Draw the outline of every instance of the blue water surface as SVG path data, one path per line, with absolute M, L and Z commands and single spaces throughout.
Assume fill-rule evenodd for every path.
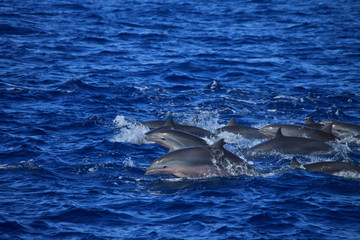
M 283 155 L 248 161 L 263 173 L 258 177 L 241 176 L 180 179 L 169 176 L 144 176 L 147 167 L 168 150 L 144 140 L 145 128 L 138 125 L 140 121 L 174 118 L 178 122 L 213 130 L 225 124 L 233 116 L 240 125 L 259 127 L 275 123 L 301 124 L 312 114 L 317 122 L 329 118 L 360 125 L 360 2 L 355 0 L 313 1 L 277 0 L 213 1 L 171 0 L 33 1 L 0 1 L 0 239 L 360 239 L 360 179 L 291 169 L 291 156 Z M 360 165 L 360 147 L 336 142 L 337 154 L 329 157 L 300 156 L 299 161 L 306 163 L 321 161 L 342 161 Z M 228 135 L 227 148 L 241 157 L 241 151 L 261 142 Z

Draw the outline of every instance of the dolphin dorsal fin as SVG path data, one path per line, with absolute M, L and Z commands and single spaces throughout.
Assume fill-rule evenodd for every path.
M 308 118 L 304 123 L 304 125 L 307 125 L 316 124 L 314 120 L 313 121 L 313 116 L 309 116 Z
M 332 124 L 330 123 L 331 124 L 327 124 L 320 129 L 321 131 L 327 133 L 332 134 Z
M 174 126 L 175 124 L 173 120 L 173 117 L 170 117 L 165 123 L 163 126 L 166 127 L 170 127 L 170 128 Z
M 234 117 L 232 117 L 229 121 L 226 126 L 228 127 L 231 126 L 237 126 L 236 122 Z
M 219 140 L 211 145 L 211 147 L 216 148 L 222 149 L 224 144 L 225 144 L 224 139 L 223 138 Z
M 301 166 L 301 165 L 295 157 L 293 157 L 291 165 L 293 168 L 300 168 Z
M 280 126 L 276 133 L 274 137 L 274 139 L 284 137 L 283 133 L 282 135 L 281 127 Z

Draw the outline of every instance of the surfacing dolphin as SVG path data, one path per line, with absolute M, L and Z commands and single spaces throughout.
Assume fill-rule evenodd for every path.
M 187 132 L 200 137 L 210 137 L 214 135 L 211 132 L 201 128 L 193 126 L 179 124 L 174 122 L 172 117 L 170 117 L 169 120 L 167 120 L 165 124 L 157 129 L 174 129 Z
M 228 122 L 226 126 L 219 128 L 216 131 L 216 133 L 225 132 L 225 131 L 228 132 L 241 135 L 242 137 L 252 139 L 267 139 L 272 137 L 270 135 L 265 132 L 262 131 L 256 128 L 245 126 L 241 126 L 236 123 L 235 118 L 231 118 L 229 122 Z
M 171 175 L 179 177 L 203 177 L 215 175 L 223 176 L 234 175 L 248 175 L 253 176 L 257 175 L 257 171 L 250 165 L 240 158 L 223 148 L 224 142 L 222 139 L 210 146 L 199 146 L 183 148 L 170 152 L 155 160 L 149 167 L 144 175 Z
M 336 137 L 331 133 L 331 124 L 327 125 L 320 129 L 317 129 L 304 126 L 285 124 L 274 124 L 270 125 L 267 125 L 260 129 L 270 134 L 274 134 L 275 135 L 278 129 L 281 128 L 284 136 L 293 137 L 297 137 L 310 138 L 316 140 L 325 142 L 330 141 L 335 141 Z
M 153 121 L 149 121 L 141 122 L 141 124 L 149 128 L 150 130 L 164 126 L 164 124 L 168 121 L 166 120 L 155 120 Z
M 336 161 L 328 162 L 320 162 L 309 164 L 305 164 L 303 165 L 299 163 L 295 157 L 292 160 L 292 167 L 295 168 L 300 168 L 305 169 L 309 171 L 317 171 L 333 175 L 342 176 L 355 176 L 360 177 L 360 168 L 352 164 L 344 162 L 334 162 Z
M 312 139 L 297 137 L 287 137 L 282 134 L 282 128 L 278 128 L 278 130 L 274 138 L 265 142 L 259 144 L 243 152 L 245 154 L 249 156 L 259 156 L 267 154 L 274 152 L 286 154 L 307 155 L 328 155 L 334 153 L 334 149 L 329 145 L 323 142 Z
M 165 129 L 159 128 L 161 129 L 155 129 L 146 133 L 145 135 L 145 139 L 152 141 L 167 148 L 171 150 L 174 150 L 186 147 L 195 146 L 206 146 L 208 145 L 206 141 L 192 134 L 182 131 L 174 129 Z
M 334 120 L 326 120 L 321 123 L 330 124 L 332 124 L 332 133 L 339 138 L 344 139 L 342 138 L 352 137 L 356 137 L 360 136 L 360 125 L 349 123 L 342 122 Z

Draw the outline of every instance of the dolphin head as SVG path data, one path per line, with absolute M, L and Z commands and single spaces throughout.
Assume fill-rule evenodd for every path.
M 161 145 L 164 145 L 160 143 L 162 143 L 167 140 L 167 138 L 166 134 L 162 128 L 159 128 L 152 130 L 146 133 L 145 135 L 145 139 L 151 141 L 155 142 Z
M 180 165 L 182 164 L 177 164 L 173 162 L 163 162 L 157 161 L 159 162 L 155 162 L 152 164 L 150 166 L 147 170 L 145 174 L 146 175 L 172 175 L 180 177 L 186 177 L 186 174 L 182 173 L 186 170 Z
M 225 175 L 227 174 L 226 170 L 223 170 L 216 166 L 212 161 L 213 156 L 210 147 L 199 146 L 197 147 L 191 147 L 179 149 L 168 153 L 159 158 L 152 163 L 147 170 L 146 175 L 171 175 L 181 177 L 201 177 L 211 175 Z

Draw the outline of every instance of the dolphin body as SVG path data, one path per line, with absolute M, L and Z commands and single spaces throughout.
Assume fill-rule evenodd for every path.
M 187 132 L 197 136 L 200 137 L 210 137 L 214 135 L 211 132 L 201 128 L 193 126 L 179 124 L 174 122 L 172 117 L 170 117 L 163 126 L 162 126 L 156 129 L 174 129 Z
M 257 172 L 253 167 L 240 158 L 223 148 L 224 142 L 222 139 L 210 146 L 199 146 L 183 148 L 170 152 L 155 160 L 149 167 L 144 175 L 171 175 L 179 177 L 204 177 L 214 175 L 224 176 L 233 175 L 247 175 L 256 176 Z
M 334 162 L 336 161 L 328 162 L 321 162 L 309 164 L 305 164 L 303 165 L 298 162 L 295 157 L 292 160 L 292 167 L 295 168 L 301 168 L 305 169 L 309 171 L 317 171 L 333 175 L 339 175 L 342 173 L 351 173 L 360 176 L 360 168 L 356 166 L 349 163 L 343 162 Z
M 279 128 L 274 138 L 265 142 L 259 144 L 245 151 L 244 150 L 244 154 L 251 156 L 259 156 L 267 154 L 274 151 L 285 154 L 310 155 L 329 155 L 334 153 L 335 151 L 331 146 L 321 141 L 316 140 L 312 139 L 297 137 L 287 137 L 282 134 L 282 128 Z
M 153 121 L 149 121 L 141 122 L 141 124 L 149 128 L 150 130 L 164 126 L 164 124 L 168 121 L 166 120 L 155 120 Z
M 174 150 L 186 147 L 195 146 L 206 146 L 208 145 L 206 141 L 192 134 L 182 131 L 174 129 L 165 129 L 159 128 L 161 129 L 155 129 L 146 133 L 145 135 L 145 139 L 152 141 L 167 148 L 167 149 Z
M 245 126 L 241 126 L 237 124 L 234 118 L 231 118 L 227 125 L 221 128 L 218 128 L 216 131 L 217 134 L 221 132 L 229 132 L 243 136 L 244 138 L 255 139 L 266 139 L 270 138 L 269 134 L 260 130 L 256 128 Z
M 360 125 L 353 124 L 349 123 L 346 123 L 334 120 L 326 120 L 321 123 L 330 124 L 332 125 L 332 133 L 339 138 L 344 139 L 342 138 L 353 137 L 359 137 L 360 135 Z
M 299 137 L 310 138 L 316 140 L 325 142 L 330 141 L 335 141 L 336 137 L 331 133 L 331 125 L 327 125 L 320 129 L 310 128 L 310 127 L 294 125 L 286 124 L 275 124 L 271 125 L 268 125 L 260 129 L 270 134 L 274 134 L 274 136 L 280 127 L 282 129 L 282 133 L 284 136 L 293 137 Z

